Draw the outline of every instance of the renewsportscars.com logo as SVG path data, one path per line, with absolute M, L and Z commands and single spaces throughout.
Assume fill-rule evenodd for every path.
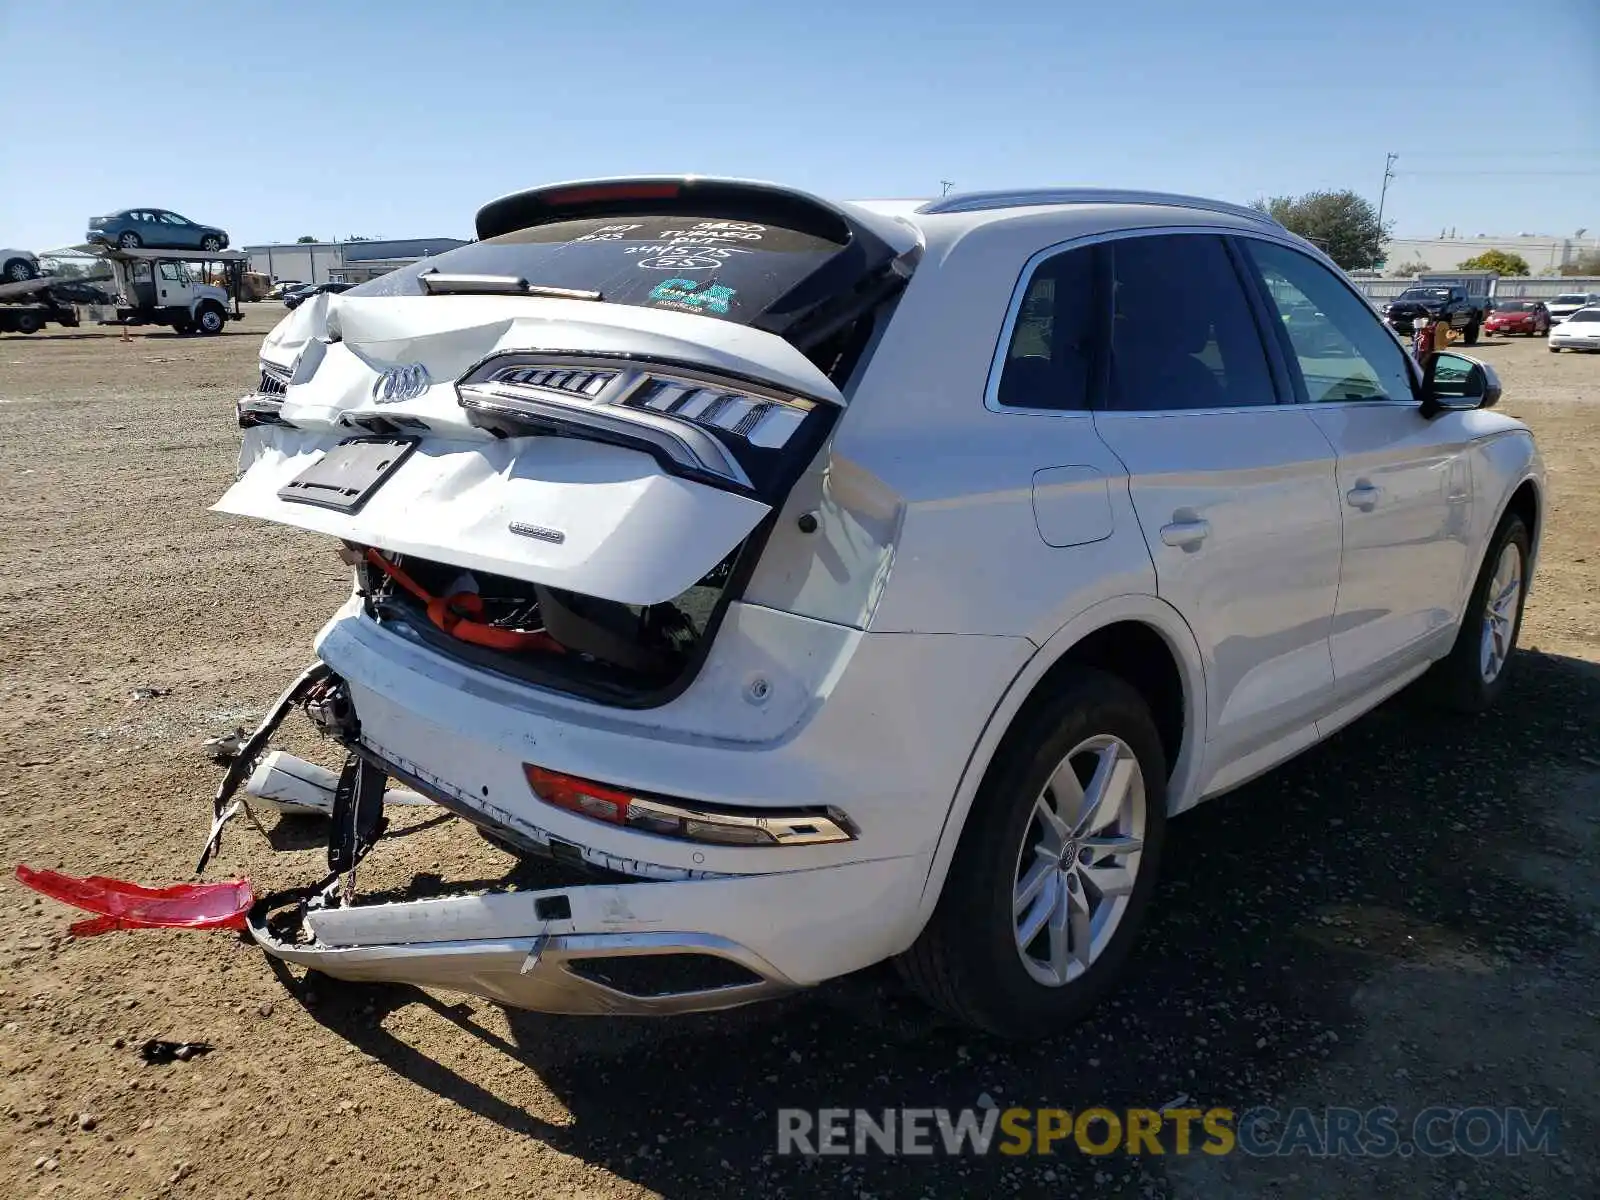
M 1229 1107 L 1152 1109 L 1093 1107 L 1077 1111 L 1055 1108 L 1025 1108 L 779 1109 L 777 1120 L 777 1153 L 834 1156 L 878 1154 L 912 1156 L 1107 1154 L 1220 1156 L 1238 1153 L 1261 1157 L 1304 1155 L 1315 1158 L 1437 1157 L 1460 1154 L 1476 1157 L 1559 1153 L 1559 1110 L 1482 1106 L 1430 1106 L 1406 1120 L 1393 1106 L 1360 1109 L 1344 1107 L 1279 1109 L 1261 1106 L 1240 1111 Z

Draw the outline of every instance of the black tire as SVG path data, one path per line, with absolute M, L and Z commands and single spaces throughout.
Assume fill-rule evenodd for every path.
M 1548 349 L 1549 353 L 1556 354 L 1560 353 L 1561 347 L 1550 346 Z
M 1463 335 L 1463 342 L 1467 345 L 1476 345 L 1479 339 L 1481 328 L 1481 320 L 1475 317 L 1466 325 Z
M 197 332 L 209 336 L 220 334 L 225 326 L 225 315 L 221 309 L 214 305 L 210 304 L 201 307 L 196 314 L 194 326 Z
M 33 334 L 43 328 L 44 323 L 43 318 L 36 313 L 30 312 L 23 312 L 17 316 L 15 324 L 16 332 L 24 334 Z
M 1038 1038 L 1059 1033 L 1091 1011 L 1111 989 L 1132 948 L 1155 885 L 1166 825 L 1166 765 L 1160 739 L 1143 698 L 1119 678 L 1086 667 L 1047 701 L 1022 717 L 1005 740 L 975 799 L 934 914 L 916 942 L 895 961 L 907 983 L 930 1004 L 961 1021 L 1003 1038 Z M 1143 784 L 1143 843 L 1126 906 L 1104 945 L 1081 974 L 1064 984 L 1050 985 L 1035 979 L 1023 962 L 1013 911 L 1014 889 L 1038 822 L 1034 812 L 1052 774 L 1084 741 L 1103 734 L 1119 740 L 1136 761 Z
M 139 248 L 143 245 L 140 235 L 130 229 L 120 234 L 117 240 L 118 247 L 125 250 Z
M 213 235 L 203 238 L 201 245 L 201 249 L 208 252 L 214 252 L 218 251 L 222 248 L 220 238 Z
M 1492 539 L 1477 577 L 1450 654 L 1435 665 L 1429 675 L 1433 700 L 1447 708 L 1464 713 L 1480 713 L 1491 707 L 1507 685 L 1515 660 L 1514 651 L 1521 623 L 1527 590 L 1531 537 L 1520 515 L 1507 513 Z M 1486 609 L 1494 598 L 1489 594 L 1503 554 L 1508 546 L 1516 546 L 1518 557 L 1518 589 L 1503 660 L 1493 677 L 1486 680 L 1483 658 Z
M 38 277 L 39 273 L 32 263 L 25 259 L 17 258 L 6 262 L 4 269 L 4 279 L 8 282 L 22 282 Z
M 171 327 L 175 334 L 182 336 L 189 334 L 193 331 L 193 327 L 190 321 L 186 319 L 177 319 L 171 322 Z

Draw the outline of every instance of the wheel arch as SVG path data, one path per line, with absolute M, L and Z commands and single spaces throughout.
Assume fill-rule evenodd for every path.
M 1127 595 L 1103 600 L 1072 619 L 1040 647 L 1012 681 L 993 710 L 963 772 L 933 852 L 912 937 L 919 933 L 933 911 L 982 782 L 1006 747 L 1006 739 L 1061 674 L 1079 666 L 1092 666 L 1122 678 L 1148 698 L 1168 759 L 1168 814 L 1191 807 L 1197 798 L 1207 721 L 1205 674 L 1199 646 L 1187 622 L 1173 606 L 1153 595 Z

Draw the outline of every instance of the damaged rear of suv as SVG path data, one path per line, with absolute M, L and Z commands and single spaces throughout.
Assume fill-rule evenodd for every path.
M 332 815 L 328 881 L 257 905 L 250 929 L 268 951 L 339 977 L 436 983 L 551 1012 L 671 1011 L 724 1006 L 835 975 L 826 932 L 860 906 L 859 888 L 830 889 L 818 872 L 859 875 L 870 895 L 885 885 L 871 859 L 896 857 L 887 840 L 868 839 L 796 737 L 857 651 L 861 626 L 749 601 L 744 592 L 802 478 L 826 475 L 824 446 L 923 249 L 912 225 L 766 185 L 685 178 L 565 184 L 505 197 L 478 213 L 479 241 L 345 292 L 308 300 L 266 338 L 258 386 L 237 405 L 243 436 L 239 478 L 215 509 L 330 535 L 355 573 L 352 598 L 318 636 L 319 663 L 295 683 L 235 759 L 217 799 L 211 852 L 228 817 L 232 790 Z M 425 796 L 517 854 L 549 856 L 592 875 L 585 887 L 363 906 L 353 882 L 357 865 L 379 841 L 396 794 Z M 298 707 L 350 752 L 342 777 L 266 748 L 274 725 Z M 794 556 L 819 525 L 815 512 L 797 513 L 769 563 Z M 676 971 L 672 985 L 621 982 L 635 959 Z M 908 855 L 893 885 L 912 900 L 922 874 Z M 792 954 L 771 950 L 787 924 L 806 927 Z M 866 938 L 844 970 L 885 957 Z

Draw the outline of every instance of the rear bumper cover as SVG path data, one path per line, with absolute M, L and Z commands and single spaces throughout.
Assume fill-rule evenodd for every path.
M 900 949 L 870 915 L 887 907 L 916 903 L 926 865 L 897 861 L 734 879 L 612 884 L 329 909 L 307 913 L 303 921 L 313 940 L 304 944 L 282 941 L 266 926 L 265 902 L 250 913 L 248 928 L 255 941 L 276 958 L 344 980 L 433 986 L 468 993 L 515 1007 L 566 1015 L 659 1015 L 720 1009 L 769 998 L 881 960 Z M 573 971 L 587 962 L 666 955 L 707 956 L 732 962 L 749 973 L 748 982 L 633 993 Z M 751 945 L 778 949 L 783 967 Z

